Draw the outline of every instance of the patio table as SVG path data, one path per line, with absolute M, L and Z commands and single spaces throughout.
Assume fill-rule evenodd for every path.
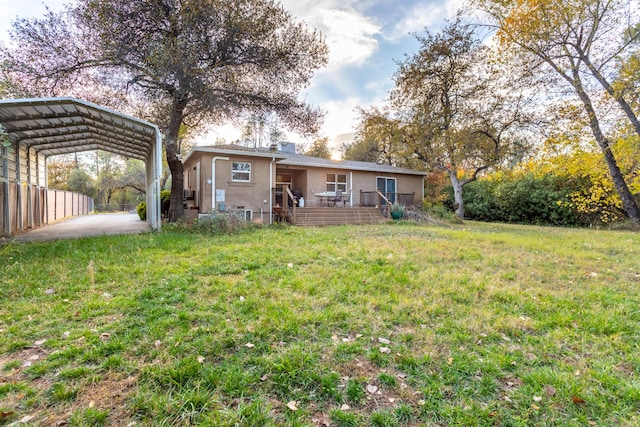
M 325 191 L 326 192 L 313 193 L 314 195 L 315 196 L 319 198 L 319 202 L 320 206 L 330 206 L 330 202 L 335 204 L 336 193 L 335 192 L 331 192 Z M 348 195 L 349 194 L 343 192 L 341 195 L 341 200 L 346 200 Z

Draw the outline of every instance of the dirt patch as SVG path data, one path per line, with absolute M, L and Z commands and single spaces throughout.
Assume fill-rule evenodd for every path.
M 361 359 L 357 358 L 345 364 L 340 367 L 341 381 L 341 386 L 344 386 L 349 379 L 364 379 L 364 385 L 366 392 L 366 400 L 363 404 L 364 408 L 357 407 L 369 412 L 375 410 L 390 408 L 395 408 L 398 404 L 403 403 L 414 405 L 418 405 L 420 399 L 421 393 L 416 391 L 406 383 L 407 374 L 394 370 L 385 368 L 380 368 L 367 359 Z M 379 374 L 384 374 L 395 377 L 397 381 L 397 386 L 392 388 L 388 388 L 378 380 Z
M 60 413 L 49 413 L 42 421 L 42 425 L 53 426 L 59 426 L 68 424 L 70 417 L 76 410 L 86 408 L 94 408 L 108 411 L 109 415 L 107 424 L 115 426 L 126 425 L 130 420 L 131 413 L 127 408 L 127 400 L 137 383 L 137 377 L 124 377 L 111 373 L 107 373 L 99 382 L 93 383 L 83 388 L 78 394 L 77 398 L 70 407 Z
M 13 417 L 17 417 L 15 421 L 28 419 L 40 426 L 50 426 L 54 427 L 67 425 L 71 416 L 77 409 L 86 408 L 94 408 L 106 410 L 109 414 L 108 425 L 126 425 L 130 417 L 126 402 L 130 394 L 137 383 L 137 377 L 123 377 L 109 372 L 99 380 L 81 388 L 76 399 L 70 405 L 57 405 L 53 407 L 46 405 L 45 393 L 52 387 L 53 379 L 46 377 L 42 377 L 35 379 L 29 379 L 25 373 L 26 369 L 38 362 L 44 360 L 49 354 L 44 348 L 37 346 L 22 349 L 10 355 L 0 355 L 0 383 L 7 384 L 16 384 L 16 392 L 7 394 L 3 399 L 3 409 L 5 414 L 9 414 Z M 31 407 L 28 414 L 23 411 L 22 407 L 26 392 L 22 391 L 20 383 L 40 397 L 40 402 Z

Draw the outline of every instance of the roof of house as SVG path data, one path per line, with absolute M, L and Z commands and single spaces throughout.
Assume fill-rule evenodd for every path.
M 279 164 L 293 166 L 299 166 L 363 171 L 397 173 L 411 175 L 418 175 L 427 176 L 426 172 L 384 164 L 369 162 L 342 160 L 336 160 L 313 157 L 300 154 L 271 150 L 267 148 L 252 148 L 233 144 L 231 145 L 203 146 L 196 146 L 192 150 L 185 158 L 182 162 L 185 162 L 197 152 L 210 153 L 228 155 L 244 155 L 256 157 L 261 157 L 276 158 Z
M 232 144 L 228 144 L 226 145 L 204 146 L 199 146 L 193 147 L 191 151 L 182 159 L 183 163 L 186 163 L 191 157 L 197 153 L 209 153 L 227 155 L 242 155 L 254 157 L 260 157 L 281 159 L 285 159 L 286 157 L 282 152 L 269 150 L 264 148 L 258 149 Z

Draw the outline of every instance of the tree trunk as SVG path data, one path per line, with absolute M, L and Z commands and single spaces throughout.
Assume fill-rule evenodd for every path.
M 630 121 L 637 135 L 640 136 L 640 120 L 622 94 L 616 91 L 601 72 L 592 64 L 588 56 L 581 49 L 579 52 L 581 60 L 585 63 L 589 70 L 595 77 L 607 92 L 618 104 Z
M 464 219 L 464 210 L 463 189 L 463 185 L 458 179 L 456 170 L 453 169 L 448 171 L 453 188 L 454 192 L 454 207 L 456 215 L 461 219 Z
M 184 179 L 182 162 L 178 156 L 178 137 L 181 124 L 184 117 L 184 109 L 188 103 L 187 99 L 175 99 L 173 105 L 169 125 L 166 132 L 165 145 L 166 156 L 172 179 L 171 185 L 170 204 L 168 214 L 168 221 L 173 222 L 184 217 L 183 184 Z
M 616 189 L 622 201 L 623 208 L 630 219 L 635 222 L 640 221 L 640 209 L 626 182 L 615 157 L 611 149 L 610 143 L 602 131 L 594 109 L 589 97 L 582 87 L 580 81 L 576 80 L 574 85 L 589 117 L 589 123 L 593 134 L 603 154 Z

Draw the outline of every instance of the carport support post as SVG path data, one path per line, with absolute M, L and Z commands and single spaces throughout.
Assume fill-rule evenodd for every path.
M 4 147 L 0 147 L 0 151 L 3 163 L 3 175 L 2 184 L 4 188 L 3 194 L 4 216 L 4 234 L 8 236 L 11 234 L 10 219 L 9 192 L 9 185 L 8 162 L 8 152 L 7 148 L 3 146 Z
M 23 216 L 24 214 L 23 210 L 22 197 L 22 177 L 20 157 L 20 143 L 16 144 L 15 156 L 16 170 L 17 192 L 17 226 L 19 230 L 24 231 L 24 226 Z
M 32 180 L 31 182 L 32 169 L 30 156 L 28 155 L 29 151 L 29 148 L 27 148 L 27 197 L 28 223 L 27 228 L 34 228 L 34 223 L 35 221 L 34 216 L 33 197 Z

